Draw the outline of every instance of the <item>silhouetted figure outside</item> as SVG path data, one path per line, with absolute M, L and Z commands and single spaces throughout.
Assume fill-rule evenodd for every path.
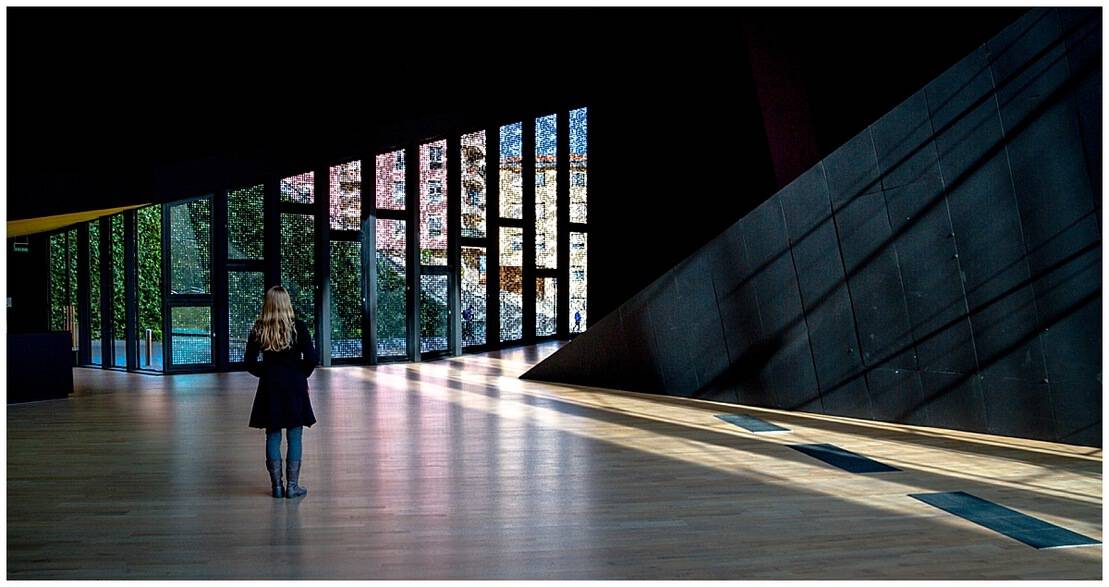
M 464 337 L 468 339 L 473 338 L 473 313 L 472 304 L 468 304 L 466 308 L 463 312 L 464 326 Z

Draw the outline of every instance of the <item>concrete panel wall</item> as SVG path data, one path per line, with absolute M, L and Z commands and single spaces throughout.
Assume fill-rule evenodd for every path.
M 1034 9 L 914 94 L 614 312 L 524 375 L 530 378 L 1098 446 L 1101 442 L 1101 253 L 1100 240 L 1101 122 L 1101 14 L 1099 9 Z

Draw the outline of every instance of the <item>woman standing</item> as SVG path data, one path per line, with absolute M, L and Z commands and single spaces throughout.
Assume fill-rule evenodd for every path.
M 301 439 L 303 426 L 310 426 L 316 422 L 308 394 L 307 379 L 315 368 L 318 357 L 306 325 L 295 317 L 288 292 L 282 286 L 274 286 L 267 291 L 261 314 L 251 330 L 245 351 L 245 364 L 250 373 L 260 378 L 249 423 L 250 427 L 266 429 L 266 464 L 270 475 L 273 497 L 298 497 L 306 494 L 306 489 L 298 484 L 302 450 Z M 282 488 L 282 465 L 280 449 L 282 428 L 286 429 L 287 449 L 287 488 Z M 257 361 L 259 352 L 264 356 L 262 362 Z

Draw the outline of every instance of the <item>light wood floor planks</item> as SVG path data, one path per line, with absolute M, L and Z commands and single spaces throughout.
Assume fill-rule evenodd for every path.
M 244 372 L 162 377 L 76 369 L 77 392 L 70 399 L 8 406 L 8 579 L 198 578 L 502 579 L 759 579 L 930 578 L 962 579 L 1101 578 L 1102 546 L 1040 551 L 911 499 L 907 493 L 962 490 L 1101 540 L 1101 453 L 1099 449 L 518 380 L 516 376 L 558 347 L 556 343 L 419 364 L 319 369 L 309 382 L 319 423 L 304 433 L 303 500 L 270 499 L 261 432 L 246 427 L 256 380 Z M 903 470 L 861 476 L 838 470 L 784 446 L 796 443 L 832 443 Z M 751 414 L 792 430 L 772 435 L 748 433 L 713 416 L 730 411 Z

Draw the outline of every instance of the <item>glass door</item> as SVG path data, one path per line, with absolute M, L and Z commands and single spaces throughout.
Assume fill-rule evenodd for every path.
M 212 279 L 212 235 L 213 217 L 212 200 L 211 195 L 166 205 L 163 221 L 167 257 L 165 265 L 165 280 L 169 285 L 165 301 L 165 313 L 164 362 L 165 372 L 211 370 L 214 366 L 214 346 Z
M 419 145 L 420 173 L 419 197 L 420 207 L 420 229 L 419 242 L 420 252 L 419 313 L 418 320 L 420 357 L 426 358 L 447 354 L 449 350 L 450 318 L 448 291 L 449 274 L 448 249 L 448 200 L 447 187 L 446 140 Z

